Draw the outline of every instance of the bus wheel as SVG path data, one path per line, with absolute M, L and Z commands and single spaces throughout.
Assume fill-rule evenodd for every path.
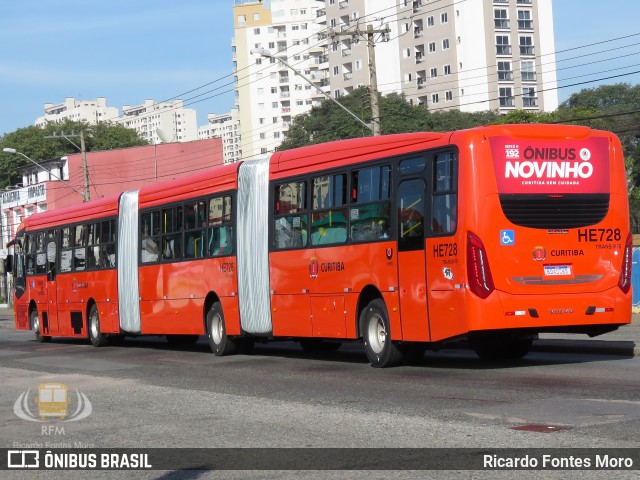
M 37 309 L 34 308 L 30 314 L 30 321 L 31 327 L 35 334 L 35 338 L 37 342 L 42 343 L 47 343 L 51 341 L 51 336 L 45 336 L 41 335 L 41 328 L 39 316 Z
M 207 314 L 206 321 L 207 331 L 207 335 L 211 349 L 216 356 L 230 355 L 236 353 L 237 345 L 235 341 L 226 335 L 226 330 L 223 313 L 220 303 L 216 302 L 211 307 Z
M 476 354 L 483 360 L 512 360 L 524 357 L 531 349 L 533 337 L 528 335 L 520 335 L 505 333 L 476 333 L 469 336 L 469 341 Z
M 89 338 L 93 346 L 98 347 L 104 346 L 108 343 L 108 339 L 105 335 L 101 333 L 100 326 L 100 322 L 97 307 L 94 303 L 90 310 L 88 322 L 89 326 L 88 330 L 89 334 Z
M 373 367 L 390 367 L 402 363 L 404 356 L 404 351 L 395 342 L 391 341 L 390 334 L 389 321 L 385 304 L 381 299 L 376 299 L 371 301 L 361 313 L 361 323 L 363 335 L 363 340 L 367 356 Z

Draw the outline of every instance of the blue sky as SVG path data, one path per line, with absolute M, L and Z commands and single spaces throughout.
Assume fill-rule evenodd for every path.
M 180 2 L 161 0 L 30 0 L 14 1 L 2 0 L 0 8 L 0 135 L 30 125 L 42 114 L 44 103 L 59 103 L 69 96 L 78 99 L 106 98 L 109 106 L 138 105 L 148 98 L 160 101 L 178 96 L 198 112 L 198 125 L 205 124 L 207 113 L 224 113 L 233 105 L 231 45 L 233 30 L 232 0 L 184 0 Z M 623 75 L 599 83 L 640 83 L 640 74 L 625 75 L 640 70 L 640 24 L 637 19 L 640 8 L 637 0 L 553 0 L 559 85 L 578 83 L 615 75 Z M 559 98 L 562 102 L 574 91 L 595 86 L 597 82 L 559 89 Z M 629 37 L 615 41 L 607 41 L 624 36 Z

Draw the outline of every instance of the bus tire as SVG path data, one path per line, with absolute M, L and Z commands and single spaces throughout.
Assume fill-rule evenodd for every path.
M 223 312 L 220 302 L 215 302 L 208 311 L 206 319 L 207 335 L 211 349 L 216 356 L 233 355 L 237 350 L 237 345 L 236 341 L 227 335 Z
M 471 346 L 479 358 L 489 361 L 504 360 L 513 360 L 523 358 L 530 350 L 532 345 L 533 337 L 526 335 L 520 335 L 505 333 L 478 333 L 470 335 L 469 340 Z
M 89 338 L 91 342 L 94 347 L 101 347 L 107 345 L 108 341 L 107 337 L 101 332 L 99 315 L 98 310 L 96 304 L 93 304 L 89 312 L 88 325 L 88 332 Z
M 391 340 L 389 320 L 386 307 L 384 303 L 381 299 L 373 299 L 365 308 L 361 313 L 361 321 L 363 338 L 366 354 L 372 366 L 377 368 L 381 368 L 395 366 L 401 364 L 404 359 L 404 351 L 397 343 Z
M 41 329 L 40 318 L 38 312 L 35 307 L 30 313 L 30 322 L 31 328 L 34 332 L 36 341 L 39 343 L 46 343 L 51 342 L 51 336 L 45 336 L 41 335 Z

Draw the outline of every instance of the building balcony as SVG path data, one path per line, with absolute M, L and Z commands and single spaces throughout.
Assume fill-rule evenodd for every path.
M 340 9 L 344 9 L 348 8 L 349 1 L 347 0 L 343 0 L 339 2 L 339 7 Z
M 346 48 L 341 50 L 343 58 L 344 57 L 349 56 L 352 52 L 350 48 Z
M 343 79 L 346 81 L 351 80 L 353 76 L 354 75 L 350 72 L 348 72 L 343 74 Z

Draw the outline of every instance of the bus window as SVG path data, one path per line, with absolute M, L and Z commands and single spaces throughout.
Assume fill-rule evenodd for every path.
M 62 230 L 61 246 L 60 255 L 60 272 L 70 272 L 72 269 L 72 264 L 73 252 L 72 248 L 73 240 L 73 227 L 63 227 Z
M 25 242 L 23 250 L 25 255 L 26 265 L 26 275 L 34 275 L 36 272 L 36 258 L 35 237 L 33 234 L 29 234 L 24 237 L 25 238 Z
M 400 183 L 398 191 L 398 250 L 402 251 L 415 250 L 424 248 L 424 199 L 425 183 L 422 179 L 410 179 Z
M 419 173 L 424 171 L 426 163 L 425 157 L 421 156 L 413 158 L 406 159 L 401 161 L 399 165 L 400 174 L 405 175 Z
M 207 254 L 213 257 L 229 255 L 233 252 L 233 247 L 232 203 L 231 196 L 226 196 L 213 198 L 209 200 Z
M 454 153 L 442 153 L 434 156 L 433 163 L 433 186 L 432 215 L 431 230 L 435 234 L 455 233 L 457 221 L 456 167 L 456 163 Z
M 313 178 L 313 196 L 312 200 L 313 210 L 311 214 L 311 245 L 326 245 L 346 242 L 347 236 L 347 201 L 346 197 L 347 189 L 345 173 L 336 175 Z
M 185 258 L 200 258 L 204 256 L 204 246 L 206 242 L 205 201 L 199 201 L 192 203 L 186 204 L 184 208 L 185 226 Z
M 160 233 L 160 211 L 145 212 L 141 216 L 141 228 L 142 232 L 141 247 L 141 263 L 149 263 L 158 261 L 159 257 Z
M 99 245 L 100 241 L 100 223 L 93 223 L 88 225 L 87 250 L 87 268 L 91 269 L 100 268 L 100 249 Z
M 306 182 L 292 182 L 276 186 L 275 199 L 274 224 L 274 246 L 279 249 L 298 248 L 305 247 L 307 244 L 308 220 L 306 202 Z
M 174 260 L 182 258 L 182 206 L 174 207 L 162 209 L 162 250 L 163 258 Z
M 86 243 L 87 239 L 86 234 L 86 225 L 77 225 L 75 228 L 73 258 L 73 269 L 77 271 L 80 270 L 85 270 L 86 266 Z
M 36 274 L 42 274 L 46 273 L 46 255 L 45 236 L 45 232 L 39 232 L 35 234 L 36 244 L 36 252 L 35 256 L 36 264 Z
M 391 170 L 388 165 L 365 168 L 353 172 L 351 178 L 351 205 L 349 214 L 350 220 L 350 235 L 353 241 L 368 241 L 389 238 L 390 214 L 390 188 Z
M 47 248 L 46 254 L 47 260 L 47 268 L 48 280 L 54 280 L 56 273 L 57 256 L 58 246 L 58 230 L 54 229 L 47 232 L 46 248 Z

